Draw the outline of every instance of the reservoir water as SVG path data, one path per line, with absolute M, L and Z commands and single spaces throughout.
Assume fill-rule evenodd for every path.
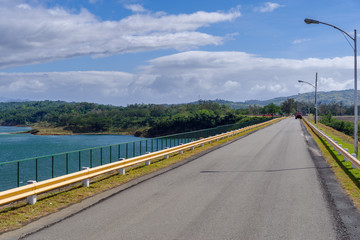
M 6 127 L 0 126 L 0 163 L 5 162 L 41 156 L 53 154 L 90 148 L 136 141 L 142 139 L 137 137 L 124 135 L 63 135 L 49 136 L 25 134 L 11 134 L 15 132 L 21 132 L 29 130 L 31 128 L 21 127 Z
M 5 127 L 0 127 L 0 191 L 20 186 L 25 185 L 28 180 L 33 180 L 40 181 L 78 171 L 85 167 L 94 167 L 109 163 L 116 161 L 120 158 L 125 158 L 138 156 L 150 151 L 155 151 L 180 144 L 182 142 L 190 141 L 190 138 L 164 139 L 149 139 L 123 135 L 62 135 L 48 136 L 19 133 L 13 134 L 16 132 L 21 132 L 29 130 L 31 128 Z

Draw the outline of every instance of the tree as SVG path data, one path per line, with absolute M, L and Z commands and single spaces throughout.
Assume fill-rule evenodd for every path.
M 294 99 L 290 98 L 288 99 L 281 104 L 281 109 L 284 113 L 289 114 L 287 115 L 294 114 L 296 111 L 296 105 L 297 105 Z
M 275 103 L 271 103 L 269 104 L 265 106 L 264 106 L 263 110 L 263 114 L 276 114 L 280 112 L 280 107 L 274 104 Z

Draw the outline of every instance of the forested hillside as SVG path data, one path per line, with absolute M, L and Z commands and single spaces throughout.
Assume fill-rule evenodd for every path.
M 130 105 L 126 107 L 122 107 L 107 105 L 102 105 L 91 103 L 71 103 L 59 101 L 42 101 L 38 102 L 22 102 L 0 103 L 0 125 L 6 125 L 10 126 L 23 125 L 37 127 L 60 128 L 76 133 L 124 133 L 141 135 L 146 136 L 154 136 L 201 129 L 247 120 L 241 114 L 241 110 L 234 110 L 227 106 L 209 101 L 202 101 L 198 104 L 189 104 L 173 105 L 169 106 L 149 104 L 150 105 L 140 104 Z

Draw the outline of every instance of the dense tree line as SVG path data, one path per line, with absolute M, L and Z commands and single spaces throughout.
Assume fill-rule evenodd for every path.
M 315 106 L 314 102 L 308 102 L 300 101 L 302 102 L 294 101 L 296 100 L 290 98 L 280 104 L 281 112 L 282 112 L 289 115 L 294 114 L 298 111 L 302 112 L 303 114 L 312 113 L 310 114 L 315 114 Z M 318 112 L 319 116 L 322 115 L 327 115 L 329 114 L 335 116 L 349 115 L 353 115 L 354 111 L 354 106 L 347 106 L 345 105 L 341 102 L 336 102 L 324 104 L 320 102 L 318 102 Z
M 222 105 L 208 101 L 202 101 L 197 104 L 183 104 L 167 106 L 165 105 L 143 104 L 136 104 L 123 107 L 82 102 L 83 103 L 71 103 L 59 101 L 40 101 L 38 102 L 22 102 L 0 103 L 0 125 L 5 125 L 12 126 L 19 125 L 51 127 L 59 127 L 77 133 L 94 133 L 109 132 L 113 133 L 122 132 L 134 133 L 136 132 L 152 136 L 202 129 L 216 126 L 244 121 L 242 110 L 235 110 L 226 105 Z
M 262 107 L 255 105 L 251 105 L 247 108 L 237 109 L 233 109 L 227 105 L 215 103 L 210 101 L 200 101 L 195 104 L 163 105 L 147 104 L 135 104 L 124 107 L 97 104 L 84 102 L 80 103 L 71 103 L 60 101 L 13 102 L 11 103 L 0 103 L 0 125 L 7 125 L 12 126 L 19 125 L 51 127 L 59 127 L 77 133 L 94 133 L 109 132 L 113 133 L 122 132 L 133 133 L 137 132 L 150 136 L 154 136 L 202 129 L 249 120 L 244 115 L 256 116 L 265 115 L 290 115 L 300 110 L 304 115 L 309 112 L 315 114 L 315 107 L 313 102 L 298 102 L 293 99 L 288 99 L 279 106 L 272 103 Z M 319 103 L 318 109 L 319 115 L 352 115 L 354 110 L 352 106 L 345 106 L 341 103 L 337 103 L 323 104 Z

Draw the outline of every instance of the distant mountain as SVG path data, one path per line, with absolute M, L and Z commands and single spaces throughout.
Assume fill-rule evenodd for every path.
M 285 97 L 279 97 L 267 100 L 247 100 L 243 102 L 236 102 L 219 99 L 213 100 L 210 101 L 230 106 L 232 108 L 237 109 L 242 108 L 246 108 L 251 105 L 264 106 L 269 105 L 267 104 L 273 103 L 276 105 L 281 105 L 281 103 L 290 98 L 292 98 L 297 101 L 302 102 L 314 102 L 314 92 L 310 92 L 306 93 Z M 354 97 L 354 90 L 349 89 L 349 90 L 334 91 L 326 92 L 318 92 L 317 99 L 319 104 L 340 103 L 341 101 L 344 106 L 349 106 L 353 105 Z M 27 102 L 31 100 L 16 99 L 12 99 L 0 97 L 0 102 Z M 195 102 L 191 102 L 190 104 L 196 104 L 205 100 L 200 100 Z M 360 106 L 360 91 L 358 91 L 358 101 Z M 165 106 L 169 106 L 172 104 L 161 104 Z
M 281 105 L 281 103 L 290 98 L 292 98 L 297 101 L 301 102 L 301 101 L 305 102 L 309 101 L 314 103 L 314 92 L 310 92 L 286 97 L 279 97 L 267 100 L 248 100 L 244 102 L 235 102 L 217 99 L 212 101 L 218 103 L 227 105 L 235 109 L 242 108 L 246 108 L 250 105 L 265 106 L 273 102 L 276 105 Z M 354 99 L 354 90 L 348 90 L 335 91 L 325 92 L 317 92 L 317 98 L 318 104 L 338 103 L 342 102 L 343 105 L 348 106 L 353 105 Z M 360 94 L 358 91 L 358 101 L 360 105 Z

